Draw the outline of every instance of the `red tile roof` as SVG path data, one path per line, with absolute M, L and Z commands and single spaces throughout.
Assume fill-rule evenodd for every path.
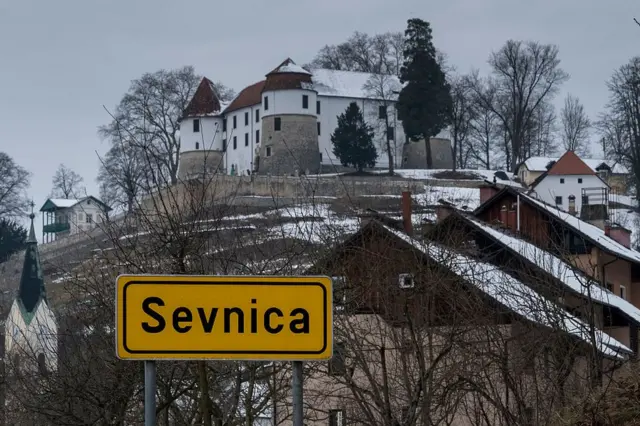
M 243 89 L 234 99 L 227 107 L 224 112 L 225 114 L 242 108 L 251 106 L 256 105 L 261 103 L 261 93 L 265 84 L 265 80 L 258 82 L 253 84 Z
M 204 77 L 198 87 L 193 97 L 187 106 L 182 117 L 194 117 L 215 114 L 220 112 L 221 108 L 220 102 L 217 94 L 216 94 L 214 85 L 212 81 Z
M 568 151 L 559 158 L 547 172 L 548 175 L 595 175 L 595 171 L 583 161 L 572 151 Z
M 296 64 L 289 57 L 276 68 L 266 75 L 266 82 L 263 91 L 300 89 L 306 89 L 313 88 L 312 75 L 301 67 Z

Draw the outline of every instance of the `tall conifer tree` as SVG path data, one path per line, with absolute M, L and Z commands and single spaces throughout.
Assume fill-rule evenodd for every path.
M 402 122 L 406 136 L 415 141 L 424 138 L 425 141 L 427 168 L 432 168 L 432 156 L 429 138 L 435 136 L 448 125 L 452 107 L 452 100 L 449 85 L 446 80 L 446 76 L 436 58 L 436 50 L 432 41 L 432 31 L 429 23 L 418 18 L 408 20 L 408 26 L 405 32 L 405 49 L 403 53 L 404 59 L 403 65 L 400 71 L 400 79 L 404 86 L 400 93 L 397 106 L 399 118 Z
M 334 155 L 338 158 L 343 166 L 348 167 L 354 167 L 360 172 L 366 167 L 374 167 L 377 156 L 377 152 L 373 142 L 374 133 L 372 128 L 365 123 L 362 113 L 356 102 L 351 102 L 346 111 L 338 116 L 338 125 L 331 137 Z

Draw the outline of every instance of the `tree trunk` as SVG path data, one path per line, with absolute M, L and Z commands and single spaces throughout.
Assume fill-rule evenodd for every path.
M 389 166 L 388 167 L 388 172 L 389 176 L 393 176 L 394 174 L 394 169 L 393 156 L 391 148 L 391 144 L 389 136 L 389 121 L 388 116 L 389 115 L 385 114 L 385 127 L 386 145 L 388 157 Z
M 199 404 L 202 417 L 202 421 L 204 426 L 212 426 L 211 414 L 209 408 L 209 394 L 208 379 L 206 371 L 206 365 L 204 361 L 197 361 L 198 372 L 200 392 L 200 399 Z
M 426 159 L 426 168 L 428 169 L 432 169 L 432 165 L 433 165 L 431 148 L 430 141 L 430 137 L 428 137 L 425 133 L 425 139 Z

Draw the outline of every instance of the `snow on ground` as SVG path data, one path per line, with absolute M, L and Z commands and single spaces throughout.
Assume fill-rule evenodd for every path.
M 612 194 L 610 197 L 610 202 L 614 202 L 628 206 L 631 208 L 634 208 L 638 206 L 638 203 L 635 197 L 624 195 Z

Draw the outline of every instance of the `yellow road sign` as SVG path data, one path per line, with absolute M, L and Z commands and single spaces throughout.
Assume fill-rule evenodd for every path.
M 122 359 L 154 360 L 183 359 L 289 360 L 328 360 L 332 354 L 332 287 L 330 278 L 321 276 L 280 277 L 272 276 L 192 276 L 120 275 L 116 283 L 116 318 L 117 356 Z

